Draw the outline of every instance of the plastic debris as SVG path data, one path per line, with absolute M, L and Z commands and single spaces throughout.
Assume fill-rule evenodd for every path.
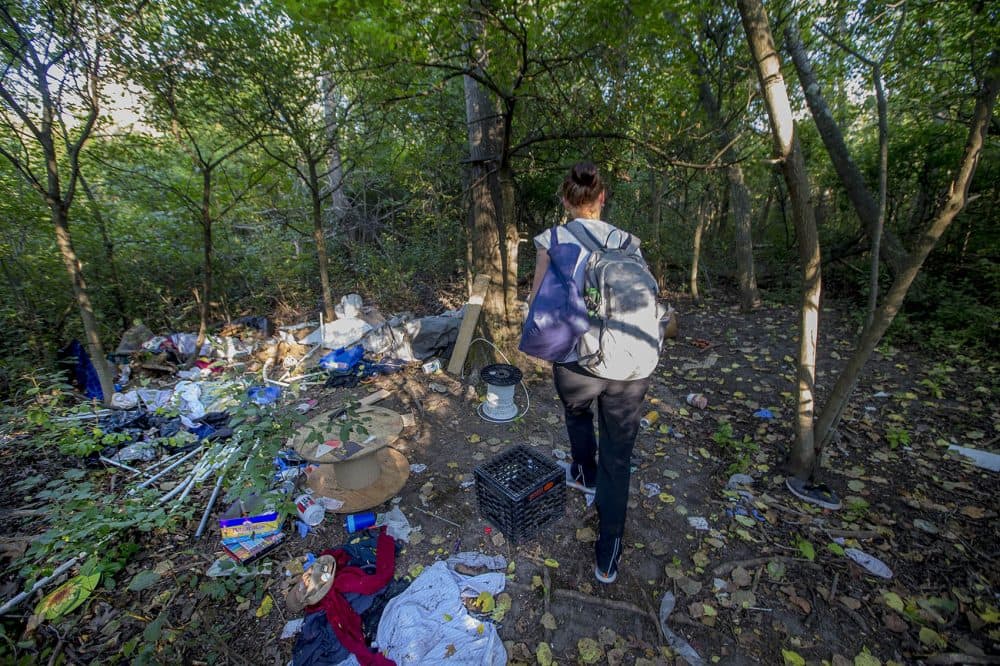
M 703 517 L 697 516 L 689 516 L 687 519 L 688 525 L 697 530 L 704 531 L 708 531 L 710 528 L 707 519 Z
M 881 560 L 858 549 L 852 548 L 847 548 L 844 552 L 847 557 L 864 568 L 873 575 L 890 580 L 893 576 L 893 571 Z
M 317 496 L 313 499 L 327 511 L 336 512 L 343 507 L 344 503 L 343 501 L 327 497 Z
M 661 488 L 659 484 L 655 483 L 646 483 L 642 485 L 642 492 L 644 496 L 648 498 L 656 496 L 660 494 Z
M 288 621 L 285 625 L 280 636 L 281 639 L 287 639 L 295 636 L 301 632 L 304 621 L 304 618 L 298 618 Z
M 770 420 L 774 418 L 773 413 L 768 409 L 760 409 L 753 413 L 753 416 L 765 420 Z
M 691 666 L 702 666 L 704 662 L 700 656 L 684 638 L 674 633 L 667 625 L 667 621 L 675 606 L 676 600 L 673 592 L 667 591 L 662 599 L 659 614 L 659 626 L 665 640 L 671 649 L 685 660 Z
M 884 391 L 879 391 L 873 395 L 873 397 L 878 398 L 890 398 L 891 396 L 892 395 Z
M 272 384 L 267 386 L 253 386 L 248 389 L 247 394 L 250 400 L 254 403 L 260 406 L 271 404 L 278 400 L 281 394 L 281 388 Z
M 427 468 L 427 464 L 415 463 L 410 465 L 410 469 L 411 473 L 418 474 L 423 473 Z
M 687 394 L 686 400 L 688 404 L 695 407 L 699 409 L 705 409 L 708 403 L 707 398 L 702 394 L 695 393 Z
M 728 489 L 736 489 L 742 486 L 752 485 L 754 483 L 754 479 L 750 475 L 739 473 L 730 476 L 725 487 Z
M 969 458 L 975 466 L 995 472 L 1000 471 L 1000 455 L 991 452 L 955 445 L 949 445 L 948 450 L 957 452 L 963 456 Z
M 385 524 L 387 534 L 397 540 L 407 542 L 413 529 L 405 515 L 397 505 L 387 512 L 378 514 L 375 525 L 379 527 Z

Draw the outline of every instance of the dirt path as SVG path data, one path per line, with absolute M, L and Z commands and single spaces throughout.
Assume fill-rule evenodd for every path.
M 592 549 L 597 516 L 578 492 L 568 491 L 565 514 L 528 543 L 514 547 L 479 516 L 471 471 L 509 446 L 524 443 L 547 455 L 569 454 L 561 408 L 547 373 L 526 370 L 532 408 L 523 420 L 501 426 L 484 422 L 475 413 L 476 402 L 460 382 L 412 370 L 380 381 L 395 393 L 385 406 L 414 413 L 419 425 L 406 431 L 398 446 L 427 470 L 412 475 L 401 494 L 400 506 L 420 533 L 398 556 L 397 575 L 413 572 L 458 549 L 505 555 L 515 565 L 507 587 L 514 604 L 499 628 L 513 663 L 535 663 L 538 644 L 546 642 L 558 663 L 672 663 L 654 620 L 665 592 L 673 592 L 678 602 L 669 624 L 707 661 L 740 664 L 830 660 L 845 664 L 868 652 L 883 661 L 910 663 L 934 654 L 996 655 L 1000 627 L 994 594 L 997 589 L 997 474 L 980 470 L 947 452 L 947 442 L 994 448 L 1000 420 L 996 398 L 998 367 L 979 364 L 953 352 L 922 361 L 887 348 L 873 360 L 846 415 L 841 439 L 829 452 L 825 478 L 845 500 L 844 511 L 820 512 L 795 501 L 783 488 L 778 467 L 791 436 L 796 319 L 791 308 L 767 307 L 748 316 L 716 303 L 710 308 L 681 307 L 681 335 L 668 343 L 644 410 L 657 412 L 658 420 L 640 434 L 636 447 L 626 540 L 619 581 L 606 587 L 593 580 Z M 211 583 L 201 575 L 215 556 L 213 539 L 191 540 L 201 510 L 192 512 L 180 534 L 152 534 L 112 590 L 101 590 L 85 612 L 60 624 L 62 652 L 78 661 L 112 660 L 122 644 L 149 648 L 149 624 L 163 615 L 162 630 L 147 657 L 162 661 L 285 664 L 293 642 L 276 640 L 286 620 L 279 575 Z M 849 352 L 851 342 L 837 313 L 824 312 L 818 382 L 821 401 Z M 341 524 L 329 519 L 304 540 L 292 535 L 274 560 L 332 547 L 348 539 Z M 885 561 L 895 575 L 889 581 L 869 574 L 842 554 L 852 546 Z M 136 593 L 124 590 L 133 574 L 157 565 L 164 571 L 159 584 Z M 5 517 L 8 534 L 37 532 L 25 518 Z M 727 489 L 726 482 L 735 471 L 750 474 L 754 483 Z M 703 393 L 709 405 L 702 411 L 683 402 L 690 392 Z M 277 596 L 272 612 L 256 617 L 265 594 Z M 7 464 L 4 477 L 13 481 L 32 471 Z M 55 635 L 41 631 L 35 644 L 52 646 Z M 342 398 L 327 390 L 317 409 Z M 429 389 L 431 381 L 444 385 L 446 394 Z

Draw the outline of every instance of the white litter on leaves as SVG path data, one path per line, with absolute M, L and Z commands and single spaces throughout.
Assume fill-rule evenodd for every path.
M 387 534 L 397 540 L 408 542 L 410 535 L 413 530 L 407 518 L 397 505 L 387 512 L 378 514 L 375 525 L 378 527 L 385 525 Z
M 886 563 L 875 557 L 855 548 L 845 548 L 845 555 L 853 561 L 861 566 L 873 575 L 886 579 L 892 579 L 893 573 Z
M 439 561 L 423 571 L 404 592 L 389 601 L 379 623 L 376 640 L 380 650 L 390 659 L 400 665 L 442 663 L 476 666 L 504 666 L 507 662 L 506 651 L 493 623 L 480 621 L 469 614 L 462 602 L 460 584 L 466 584 L 471 579 L 451 571 L 445 562 Z M 483 574 L 499 578 L 495 593 L 502 591 L 505 580 L 503 574 Z
M 327 497 L 315 496 L 313 499 L 324 508 L 325 511 L 335 512 L 342 508 L 344 504 L 343 501 Z
M 288 621 L 285 625 L 280 636 L 281 639 L 287 639 L 295 636 L 301 631 L 304 622 L 304 618 L 298 618 Z
M 409 466 L 411 473 L 418 474 L 423 473 L 427 468 L 427 464 L 418 463 L 414 463 Z
M 687 519 L 688 525 L 696 530 L 707 531 L 710 529 L 709 524 L 706 518 L 698 516 L 689 516 Z
M 659 484 L 653 483 L 646 483 L 642 485 L 642 494 L 648 498 L 656 496 L 660 494 L 661 488 Z
M 754 479 L 746 474 L 738 473 L 730 476 L 725 487 L 728 489 L 737 489 L 741 486 L 746 486 L 754 484 Z
M 995 472 L 1000 471 L 1000 455 L 991 452 L 955 445 L 949 445 L 948 450 L 957 452 L 963 456 L 969 458 L 975 466 Z
M 667 621 L 675 606 L 676 600 L 673 592 L 666 592 L 661 602 L 659 617 L 659 626 L 665 640 L 669 647 L 681 657 L 691 666 L 702 666 L 704 662 L 700 656 L 685 639 L 672 631 L 667 625 Z

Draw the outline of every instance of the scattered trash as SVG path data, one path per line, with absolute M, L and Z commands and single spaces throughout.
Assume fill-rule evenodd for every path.
M 695 407 L 699 409 L 705 409 L 708 403 L 707 398 L 702 394 L 692 393 L 687 395 L 686 402 L 690 405 Z
M 654 410 L 648 412 L 645 416 L 640 419 L 640 426 L 645 429 L 649 428 L 659 420 L 659 413 Z
M 300 538 L 304 538 L 308 535 L 311 530 L 311 526 L 301 520 L 296 520 L 295 525 Z
M 410 469 L 411 473 L 418 474 L 423 473 L 427 468 L 427 464 L 418 463 L 410 464 Z
M 698 516 L 689 516 L 687 519 L 688 524 L 693 528 L 702 531 L 706 531 L 710 529 L 709 524 L 706 518 Z
M 330 511 L 331 513 L 335 513 L 341 509 L 344 505 L 343 501 L 338 499 L 320 496 L 314 497 L 314 498 L 326 511 Z
M 268 385 L 264 386 L 253 386 L 248 389 L 247 394 L 250 400 L 254 403 L 260 406 L 271 404 L 278 400 L 281 394 L 281 387 L 273 385 Z
M 700 656 L 684 638 L 674 633 L 667 625 L 667 621 L 675 606 L 676 600 L 673 592 L 667 591 L 661 602 L 659 617 L 659 626 L 665 640 L 671 649 L 680 656 L 691 666 L 701 666 L 704 662 Z
M 441 370 L 442 366 L 442 363 L 440 359 L 435 359 L 422 365 L 423 372 L 426 374 L 432 374 Z
M 738 473 L 730 476 L 726 484 L 726 489 L 737 489 L 741 486 L 748 486 L 754 484 L 754 479 L 746 474 Z
M 448 392 L 448 388 L 444 385 L 436 382 L 432 382 L 427 385 L 432 391 L 443 394 Z
M 552 453 L 554 458 L 559 461 L 563 461 L 567 459 L 568 455 L 566 452 L 561 449 L 553 449 Z
M 855 548 L 846 548 L 844 552 L 846 556 L 864 568 L 870 573 L 876 576 L 886 579 L 892 579 L 893 573 L 889 567 L 883 561 L 860 550 Z
M 345 519 L 344 524 L 345 528 L 348 533 L 353 533 L 372 526 L 375 524 L 376 516 L 372 511 L 348 515 Z
M 348 347 L 335 349 L 320 359 L 319 366 L 324 369 L 342 374 L 346 374 L 355 370 L 360 363 L 364 355 L 364 348 L 359 345 Z
M 318 401 L 314 399 L 311 399 L 307 401 L 296 405 L 295 409 L 298 413 L 303 414 L 307 413 L 314 407 L 318 404 Z
M 878 398 L 890 398 L 891 394 L 884 391 L 879 391 L 873 395 L 873 397 Z
M 961 455 L 970 459 L 975 466 L 995 472 L 1000 471 L 1000 455 L 990 452 L 952 444 L 948 446 L 948 450 L 957 452 Z
M 315 526 L 320 524 L 323 520 L 325 512 L 325 508 L 314 499 L 311 493 L 304 493 L 295 499 L 295 503 L 297 512 L 303 522 L 310 526 Z
M 760 409 L 753 413 L 753 417 L 759 418 L 763 420 L 770 420 L 774 418 L 773 413 L 768 409 Z
M 656 496 L 660 494 L 661 488 L 659 484 L 655 483 L 646 483 L 642 485 L 642 494 L 648 498 Z
M 409 537 L 413 529 L 405 515 L 397 505 L 387 512 L 378 514 L 375 525 L 379 527 L 385 525 L 387 534 L 398 541 L 409 542 Z
M 286 639 L 291 638 L 301 632 L 304 621 L 304 618 L 298 618 L 289 621 L 285 624 L 279 639 Z
M 714 353 L 707 355 L 703 361 L 697 361 L 686 363 L 681 366 L 681 371 L 686 372 L 693 370 L 706 370 L 715 366 L 719 359 L 718 355 Z

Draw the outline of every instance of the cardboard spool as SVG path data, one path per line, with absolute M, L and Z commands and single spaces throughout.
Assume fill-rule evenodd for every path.
M 334 417 L 335 411 L 321 413 L 306 423 L 293 437 L 290 443 L 293 449 L 309 462 L 306 469 L 307 485 L 316 495 L 338 500 L 344 503 L 337 513 L 352 513 L 374 507 L 400 491 L 409 476 L 409 464 L 402 453 L 388 446 L 398 438 L 403 426 L 403 417 L 393 410 L 375 406 L 359 410 L 357 418 L 359 422 L 351 431 L 346 442 L 340 440 L 343 420 Z M 359 432 L 358 425 L 368 432 Z

